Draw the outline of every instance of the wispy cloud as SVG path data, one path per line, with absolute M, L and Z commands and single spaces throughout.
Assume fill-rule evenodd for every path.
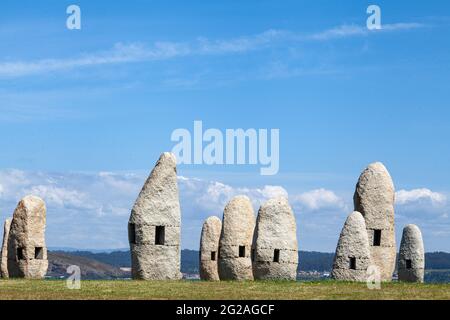
M 394 24 L 386 24 L 381 26 L 383 27 L 379 30 L 369 30 L 365 27 L 360 26 L 356 25 L 344 25 L 329 29 L 315 34 L 311 34 L 308 38 L 314 40 L 320 40 L 322 41 L 356 36 L 367 36 L 373 34 L 388 32 L 397 31 L 403 31 L 416 29 L 425 27 L 425 25 L 420 23 L 396 23 Z
M 245 36 L 223 40 L 210 40 L 206 38 L 200 38 L 190 42 L 156 42 L 150 46 L 140 43 L 125 44 L 117 43 L 110 50 L 85 54 L 75 58 L 45 59 L 33 61 L 8 61 L 0 62 L 0 77 L 21 77 L 36 74 L 67 70 L 77 68 L 136 62 L 164 60 L 193 55 L 209 55 L 242 53 L 267 48 L 282 42 L 299 42 L 315 40 L 323 41 L 347 37 L 368 35 L 373 33 L 416 29 L 425 26 L 418 23 L 399 23 L 384 25 L 381 31 L 370 31 L 363 27 L 355 25 L 344 25 L 319 32 L 310 34 L 304 34 L 288 31 L 271 29 L 255 35 Z

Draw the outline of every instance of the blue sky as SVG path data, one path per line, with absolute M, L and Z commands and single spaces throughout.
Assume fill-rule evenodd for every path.
M 259 176 L 259 166 L 179 166 L 183 218 L 183 248 L 196 248 L 203 219 L 210 215 L 220 215 L 224 204 L 233 194 L 244 193 L 252 196 L 256 210 L 260 202 L 274 195 L 287 193 L 297 215 L 300 249 L 333 251 L 343 222 L 352 209 L 351 203 L 354 186 L 361 171 L 371 162 L 382 161 L 390 171 L 398 191 L 397 208 L 398 243 L 405 223 L 416 223 L 422 228 L 427 249 L 450 251 L 450 177 L 449 120 L 448 95 L 450 83 L 450 4 L 446 1 L 375 1 L 202 1 L 6 1 L 0 5 L 0 212 L 2 220 L 11 215 L 18 200 L 29 191 L 41 195 L 49 205 L 47 239 L 49 245 L 85 248 L 126 248 L 126 221 L 139 189 L 161 152 L 172 149 L 171 132 L 178 128 L 192 129 L 194 120 L 202 120 L 205 128 L 280 128 L 280 173 L 274 176 Z M 368 4 L 380 5 L 383 30 L 369 31 L 366 26 Z M 68 30 L 66 9 L 69 4 L 79 4 L 82 14 L 82 30 Z

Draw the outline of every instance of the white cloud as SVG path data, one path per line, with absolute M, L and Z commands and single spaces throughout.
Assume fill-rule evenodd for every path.
M 141 44 L 126 44 L 118 43 L 110 50 L 103 52 L 88 54 L 77 58 L 57 59 L 46 59 L 30 62 L 23 61 L 13 62 L 6 62 L 0 63 L 0 76 L 7 77 L 17 77 L 45 72 L 50 72 L 81 67 L 96 66 L 101 65 L 145 61 L 162 60 L 184 55 L 189 54 L 189 48 L 182 43 L 160 42 L 156 42 L 153 46 L 149 48 Z
M 396 23 L 394 24 L 386 24 L 382 25 L 382 29 L 378 30 L 369 30 L 365 27 L 356 25 L 344 25 L 333 28 L 317 33 L 310 35 L 309 38 L 315 40 L 329 40 L 333 39 L 350 37 L 355 36 L 366 36 L 372 34 L 383 32 L 395 31 L 399 31 L 410 30 L 424 27 L 425 25 L 418 23 Z
M 401 190 L 396 193 L 396 203 L 399 205 L 406 205 L 410 204 L 427 202 L 433 204 L 431 205 L 437 206 L 445 204 L 447 199 L 445 195 L 441 193 L 431 191 L 430 189 L 422 188 L 421 189 L 405 190 Z
M 227 54 L 240 53 L 262 49 L 281 41 L 300 42 L 311 40 L 328 40 L 347 37 L 366 35 L 370 33 L 365 27 L 353 25 L 343 25 L 320 32 L 307 35 L 288 31 L 270 29 L 261 33 L 249 36 L 233 38 L 225 40 L 209 40 L 201 37 L 194 41 L 188 42 L 156 42 L 151 45 L 147 45 L 140 43 L 133 43 L 129 44 L 117 43 L 109 50 L 87 54 L 77 57 L 44 59 L 33 61 L 8 61 L 0 62 L 0 77 L 19 77 L 43 73 L 66 70 L 76 68 L 135 62 L 165 60 L 180 57 L 195 55 Z M 397 23 L 384 25 L 380 32 L 407 30 L 423 27 L 420 23 Z
M 131 208 L 149 172 L 135 173 L 107 172 L 91 173 L 68 173 L 28 172 L 17 170 L 0 170 L 0 217 L 4 219 L 11 216 L 20 198 L 30 193 L 34 193 L 44 198 L 47 204 L 47 242 L 50 247 L 100 248 L 128 248 L 127 223 Z M 249 196 L 253 203 L 256 212 L 261 204 L 271 198 L 281 196 L 288 196 L 287 190 L 280 186 L 265 185 L 258 187 L 235 186 L 216 181 L 180 176 L 178 180 L 182 213 L 182 248 L 197 249 L 203 220 L 212 215 L 221 217 L 226 203 L 234 196 L 243 194 Z M 296 215 L 300 242 L 303 248 L 311 250 L 333 250 L 342 227 L 351 205 L 333 191 L 323 188 L 296 194 L 290 193 L 289 199 Z M 443 232 L 448 229 L 448 216 L 449 210 L 445 195 L 425 189 L 408 190 L 400 190 L 397 195 L 397 204 L 401 203 L 397 211 L 396 220 L 399 230 L 406 224 L 413 223 L 420 225 L 429 242 L 446 243 L 447 236 Z M 439 250 L 449 250 L 445 246 L 435 245 Z
M 182 204 L 191 205 L 193 202 L 198 209 L 191 212 L 198 218 L 200 213 L 198 211 L 204 214 L 211 214 L 221 215 L 226 204 L 234 197 L 240 195 L 247 195 L 251 200 L 256 211 L 262 203 L 272 198 L 281 196 L 288 197 L 288 193 L 282 186 L 273 186 L 267 185 L 260 188 L 235 187 L 216 181 L 209 181 L 193 178 L 179 177 L 179 185 Z M 207 216 L 201 216 L 202 219 Z
M 126 225 L 133 204 L 149 173 L 126 173 L 110 172 L 88 173 L 66 173 L 28 172 L 17 170 L 0 170 L 0 179 L 1 193 L 0 212 L 2 220 L 11 216 L 19 200 L 25 196 L 31 194 L 42 197 L 47 205 L 47 238 L 49 246 L 60 246 L 84 248 L 98 248 L 127 247 Z M 221 216 L 226 203 L 234 196 L 242 194 L 249 196 L 253 203 L 256 211 L 262 203 L 270 198 L 280 196 L 287 196 L 287 191 L 279 186 L 265 186 L 258 188 L 235 187 L 216 181 L 209 181 L 195 178 L 179 177 L 180 201 L 182 209 L 183 227 L 186 231 L 183 235 L 183 242 L 185 247 L 196 248 L 202 225 L 204 219 L 211 215 Z M 95 243 L 91 240 L 95 234 Z
M 90 200 L 88 195 L 78 190 L 73 190 L 52 185 L 37 185 L 25 190 L 24 188 L 23 193 L 24 195 L 31 194 L 40 197 L 45 200 L 48 205 L 57 207 L 58 208 L 69 208 L 71 207 L 79 209 L 91 209 L 95 208 L 95 204 Z
M 419 23 L 393 23 L 395 24 L 390 24 L 382 25 L 382 29 L 380 30 L 391 31 L 396 31 L 409 30 L 421 28 L 425 27 L 426 25 Z
M 294 202 L 300 205 L 304 208 L 308 210 L 315 211 L 322 209 L 331 209 L 329 208 L 343 209 L 345 206 L 345 202 L 332 191 L 321 188 L 300 194 L 300 195 L 294 197 Z
M 328 40 L 338 38 L 353 36 L 362 35 L 366 35 L 368 30 L 365 28 L 360 26 L 354 25 L 344 25 L 333 28 L 317 33 L 310 35 L 309 38 L 315 40 Z

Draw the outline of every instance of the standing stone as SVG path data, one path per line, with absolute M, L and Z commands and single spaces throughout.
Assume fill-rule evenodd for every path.
M 389 173 L 382 163 L 375 163 L 370 165 L 361 175 L 357 184 L 354 199 L 355 210 L 361 213 L 365 220 L 370 246 L 372 263 L 379 268 L 381 275 L 381 281 L 391 282 L 395 268 L 396 260 L 396 245 L 395 234 L 394 211 L 395 191 L 393 182 Z
M 219 245 L 220 238 L 222 226 L 222 221 L 217 217 L 213 216 L 208 218 L 205 222 L 202 229 L 200 248 L 200 276 L 201 280 L 210 281 L 219 281 L 218 265 Z
M 365 220 L 360 212 L 353 212 L 347 219 L 341 233 L 338 243 L 334 260 L 332 275 L 333 279 L 344 281 L 351 281 L 364 282 L 367 278 L 367 270 L 371 263 L 370 249 Z
M 286 198 L 280 197 L 281 198 L 271 199 L 261 206 L 257 219 L 254 240 L 254 252 L 253 271 L 255 279 L 262 280 L 288 280 L 295 281 L 297 277 L 298 257 L 298 249 L 296 221 L 294 214 Z
M 255 225 L 255 218 L 253 208 L 250 199 L 245 196 L 239 196 L 232 199 L 227 205 L 224 210 L 222 229 L 220 240 L 219 255 L 219 275 L 221 280 L 239 280 L 237 281 L 253 280 L 252 264 L 251 257 L 251 251 L 253 236 Z
M 399 281 L 424 283 L 425 258 L 425 253 L 421 230 L 415 225 L 409 225 L 404 228 L 403 233 L 398 262 L 398 273 Z
M 19 203 L 15 210 L 11 224 L 9 233 L 7 254 L 8 260 L 8 269 L 9 277 L 14 278 L 41 279 L 46 275 L 48 267 L 47 250 L 45 240 L 46 218 L 46 206 L 43 200 L 34 196 L 25 196 Z
M 2 247 L 1 264 L 1 277 L 6 279 L 9 278 L 8 269 L 8 241 L 11 222 L 11 220 L 10 219 L 6 219 L 4 225 L 4 231 Z
M 143 187 L 132 210 L 128 226 L 129 239 L 132 262 L 132 278 L 139 280 L 181 280 L 180 263 L 181 256 L 180 247 L 180 240 L 181 218 L 177 180 L 176 159 L 172 153 L 163 153 Z

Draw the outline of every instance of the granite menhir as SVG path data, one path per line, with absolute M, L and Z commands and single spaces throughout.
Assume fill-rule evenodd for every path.
M 422 234 L 418 226 L 410 224 L 406 226 L 403 231 L 403 232 L 398 261 L 398 275 L 399 281 L 423 283 L 424 282 L 425 260 L 425 254 Z
M 220 279 L 218 271 L 218 266 L 219 244 L 222 226 L 222 222 L 218 217 L 212 216 L 207 219 L 204 224 L 202 229 L 200 245 L 200 276 L 201 280 L 208 281 L 219 281 Z
M 32 196 L 25 196 L 18 204 L 16 208 L 11 222 L 8 239 L 7 258 L 8 274 L 10 278 L 42 279 L 46 275 L 48 267 L 47 250 L 45 240 L 46 218 L 46 206 L 43 200 L 38 197 Z
M 346 281 L 364 282 L 367 278 L 367 270 L 371 263 L 370 247 L 364 217 L 358 212 L 353 212 L 347 219 L 342 230 L 336 250 L 332 273 L 332 278 L 337 280 Z
M 132 278 L 138 280 L 181 280 L 180 263 L 181 256 L 180 247 L 181 215 L 180 209 L 175 155 L 169 153 L 163 153 L 144 185 L 133 207 L 129 221 L 128 230 L 132 264 Z
M 252 204 L 249 198 L 245 196 L 239 196 L 232 199 L 227 205 L 224 210 L 222 228 L 219 247 L 219 275 L 221 280 L 233 280 L 242 281 L 254 279 L 252 269 L 251 252 L 255 222 L 255 218 Z
M 5 278 L 9 278 L 8 267 L 8 241 L 11 222 L 11 219 L 6 219 L 4 225 L 4 231 L 2 247 L 1 262 L 1 277 L 7 279 Z
M 381 281 L 390 282 L 392 278 L 396 263 L 396 248 L 394 214 L 395 191 L 393 182 L 389 173 L 382 163 L 373 163 L 366 168 L 361 175 L 357 184 L 354 199 L 355 210 L 361 213 L 365 220 L 369 240 L 372 263 L 379 268 L 381 276 Z
M 297 227 L 295 217 L 287 199 L 283 197 L 271 199 L 261 206 L 258 214 L 254 238 L 253 250 L 253 271 L 255 279 L 260 280 L 286 280 L 295 281 L 297 277 L 298 257 Z

